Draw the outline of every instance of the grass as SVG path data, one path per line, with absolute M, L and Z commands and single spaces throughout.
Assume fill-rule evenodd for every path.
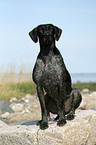
M 4 84 L 9 83 L 23 82 L 27 82 L 31 81 L 31 73 L 24 73 L 20 72 L 16 74 L 15 72 L 12 72 L 8 73 L 0 73 L 0 84 L 4 83 L 2 84 L 6 83 Z
M 0 84 L 0 100 L 8 101 L 13 97 L 17 97 L 15 98 L 19 99 L 23 97 L 27 94 L 30 93 L 28 94 L 34 95 L 36 92 L 36 86 L 31 80 L 30 82 L 26 82 L 12 83 L 8 83 Z M 73 84 L 73 87 L 78 88 L 80 91 L 86 88 L 87 88 L 91 91 L 96 91 L 96 82 L 92 82 L 86 83 L 76 82 L 78 83 Z
M 34 95 L 36 92 L 36 87 L 34 83 L 32 82 L 24 82 L 20 83 L 11 83 L 7 84 L 9 83 L 3 84 L 1 85 L 0 83 L 0 100 L 8 101 L 13 97 L 17 97 L 15 98 L 19 99 L 23 97 L 27 94 L 30 93 L 28 94 Z
M 84 83 L 78 82 L 72 85 L 74 86 L 72 87 L 77 88 L 81 91 L 86 88 L 90 90 L 91 91 L 96 91 L 96 82 L 92 82 Z

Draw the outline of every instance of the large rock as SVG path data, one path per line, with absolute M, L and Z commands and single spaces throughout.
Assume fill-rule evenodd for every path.
M 96 107 L 96 92 L 91 92 L 93 93 L 83 94 L 82 93 L 82 98 L 83 102 L 82 100 L 81 104 L 79 108 L 81 107 L 81 109 L 87 109 L 85 110 L 90 109 Z M 82 103 L 83 103 L 83 104 L 82 105 Z
M 56 122 L 50 122 L 49 127 L 49 128 L 43 131 L 39 129 L 39 127 L 35 125 L 34 124 L 34 121 L 30 123 L 32 124 L 31 126 L 29 122 L 25 125 L 13 126 L 0 128 L 0 145 L 5 145 L 3 144 L 10 145 L 49 145 L 82 145 L 95 145 L 96 143 L 96 111 L 94 110 L 84 110 L 82 111 L 77 111 L 76 113 L 76 117 L 74 120 L 70 121 L 68 121 L 66 125 L 62 127 L 58 127 Z
M 20 103 L 15 104 L 15 103 L 11 104 L 10 106 L 12 109 L 13 110 L 16 112 L 20 112 L 23 111 L 24 106 L 23 108 L 24 105 Z
M 8 102 L 0 101 L 0 115 L 6 113 L 6 112 L 13 113 L 14 112 L 10 106 L 10 103 Z
M 0 119 L 0 128 L 4 127 L 8 127 L 8 125 L 2 121 Z

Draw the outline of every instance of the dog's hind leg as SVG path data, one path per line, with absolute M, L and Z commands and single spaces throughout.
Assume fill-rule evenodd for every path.
M 70 95 L 70 98 L 72 98 L 71 105 L 70 103 L 71 110 L 68 114 L 67 116 L 67 120 L 73 120 L 75 116 L 74 113 L 75 115 L 74 102 L 74 96 L 75 98 L 73 91 L 72 92 Z
M 67 115 L 67 120 L 73 120 L 75 116 L 75 111 L 79 106 L 82 100 L 82 97 L 80 92 L 77 88 L 73 88 L 72 91 L 71 95 L 72 95 L 71 109 L 70 113 Z
M 75 117 L 75 111 L 73 107 L 69 114 L 67 114 L 67 118 L 65 119 L 69 120 L 73 120 Z

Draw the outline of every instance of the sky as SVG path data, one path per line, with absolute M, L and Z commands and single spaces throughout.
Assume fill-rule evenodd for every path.
M 25 72 L 31 72 L 35 63 L 37 55 L 38 55 L 39 51 L 39 43 L 34 43 L 30 38 L 28 34 L 31 30 L 40 24 L 45 24 L 49 23 L 54 25 L 57 26 L 62 29 L 62 34 L 60 38 L 56 43 L 57 48 L 59 49 L 64 59 L 65 64 L 70 73 L 96 73 L 96 0 L 0 0 L 0 70 L 1 72 L 6 71 L 11 71 L 16 70 L 14 71 L 19 72 L 21 70 Z

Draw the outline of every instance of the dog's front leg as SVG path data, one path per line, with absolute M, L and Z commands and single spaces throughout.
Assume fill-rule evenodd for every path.
M 67 97 L 63 94 L 65 94 L 64 89 L 64 87 L 59 89 L 60 93 L 59 91 L 60 98 L 58 106 L 58 111 L 59 119 L 57 123 L 58 126 L 64 126 L 66 124 L 65 115 L 65 97 Z
M 45 104 L 44 94 L 43 89 L 39 84 L 37 87 L 37 91 L 40 103 L 41 107 L 42 119 L 40 122 L 39 120 L 40 128 L 41 129 L 43 130 L 48 128 L 48 123 L 47 112 Z

